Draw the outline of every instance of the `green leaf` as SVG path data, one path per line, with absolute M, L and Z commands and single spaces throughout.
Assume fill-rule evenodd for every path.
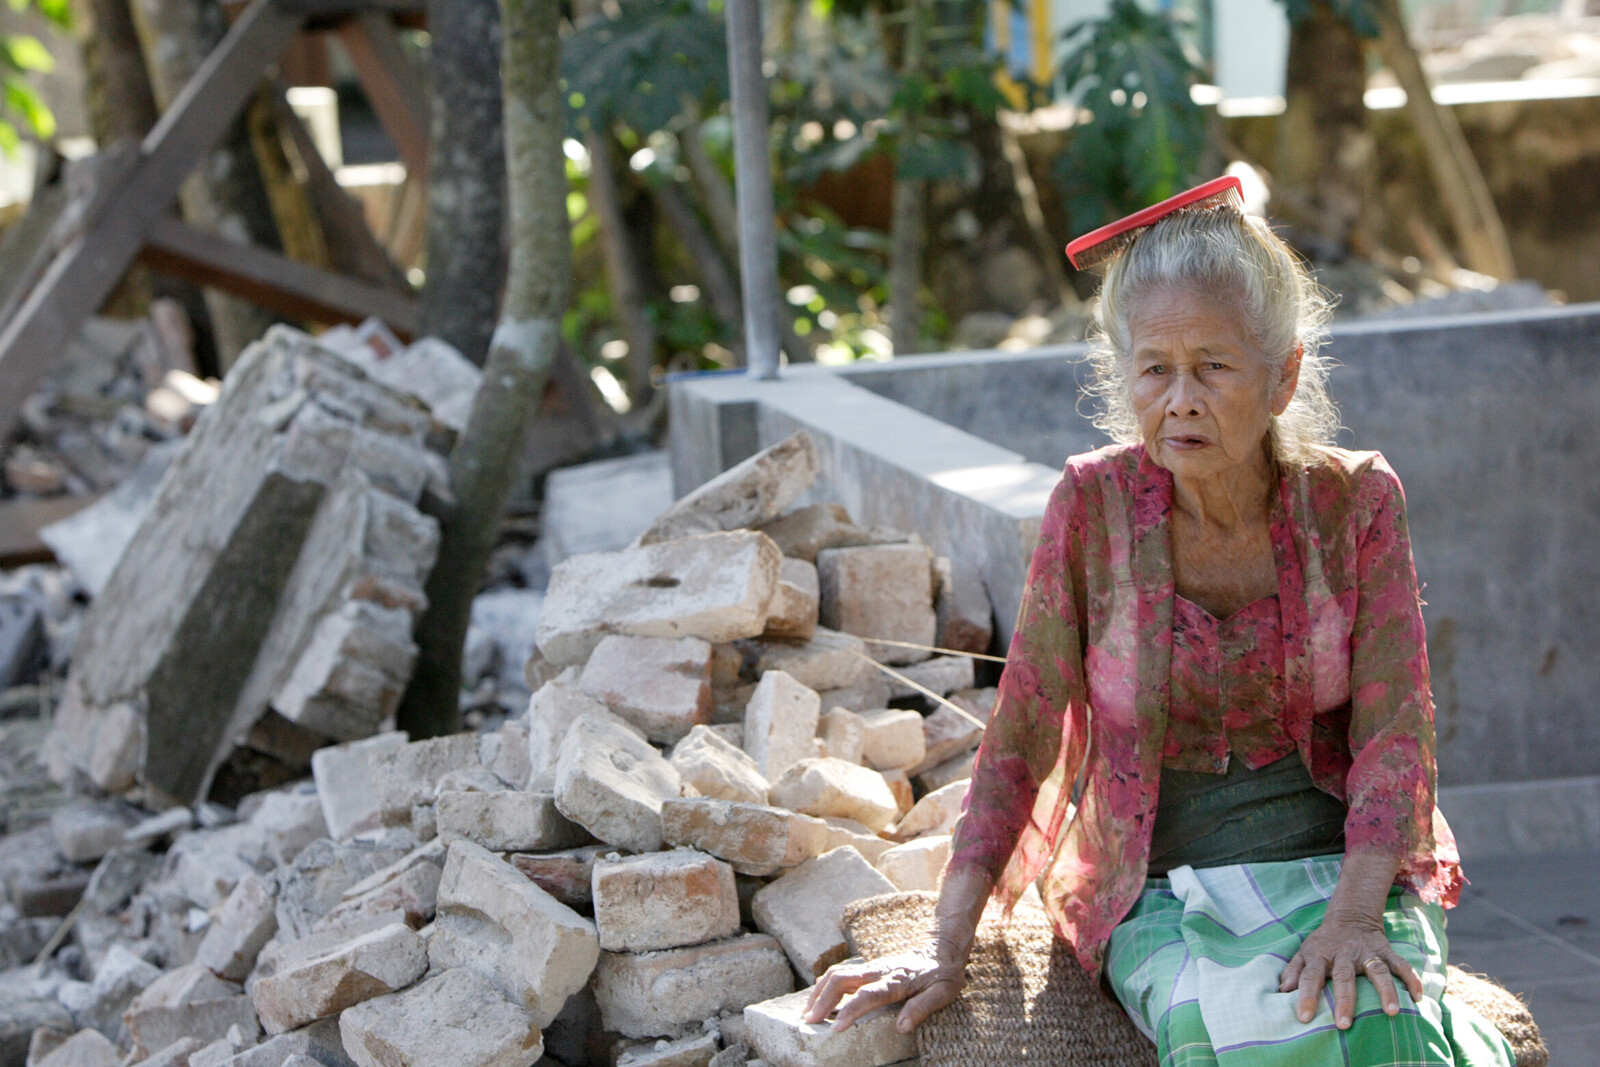
M 689 103 L 699 105 L 703 111 L 713 111 L 729 94 L 724 20 L 688 0 L 623 0 L 616 19 L 599 19 L 571 35 L 563 44 L 562 68 L 571 107 L 569 118 L 597 126 L 620 122 L 643 134 L 668 128 Z
M 33 134 L 42 140 L 48 140 L 55 135 L 56 123 L 53 115 L 35 89 L 20 79 L 9 78 L 4 81 L 3 97 L 6 110 L 20 115 L 30 128 Z
M 54 70 L 55 60 L 48 50 L 37 38 L 26 35 L 5 36 L 0 44 L 10 65 L 20 70 L 46 72 Z

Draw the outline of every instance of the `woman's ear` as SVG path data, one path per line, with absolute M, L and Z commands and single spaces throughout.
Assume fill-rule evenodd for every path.
M 1292 399 L 1297 388 L 1304 348 L 1302 343 L 1296 342 L 1295 348 L 1284 366 L 1279 380 L 1273 391 L 1271 399 L 1271 408 L 1273 416 L 1281 416 Z

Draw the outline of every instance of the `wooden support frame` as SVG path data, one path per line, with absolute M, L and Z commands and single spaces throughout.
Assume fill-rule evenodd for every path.
M 349 35 L 366 48 L 361 72 L 381 117 L 405 152 L 408 169 L 426 174 L 427 123 L 413 81 L 400 75 L 403 60 L 390 18 L 395 13 L 416 14 L 423 0 L 251 0 L 215 49 L 115 176 L 104 183 L 75 220 L 77 228 L 0 327 L 0 438 L 10 433 L 20 408 L 86 317 L 98 310 L 136 259 L 142 256 L 155 265 L 237 293 L 280 312 L 326 321 L 347 321 L 377 314 L 402 333 L 416 330 L 416 297 L 306 266 L 258 248 L 237 245 L 174 222 L 167 217 L 181 185 L 245 107 L 294 35 L 310 24 L 358 25 Z

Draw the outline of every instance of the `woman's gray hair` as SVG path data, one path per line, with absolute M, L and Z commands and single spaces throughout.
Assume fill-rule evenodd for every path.
M 1278 379 L 1297 346 L 1302 352 L 1297 389 L 1284 414 L 1273 417 L 1270 432 L 1274 456 L 1281 464 L 1308 465 L 1319 461 L 1319 448 L 1332 444 L 1341 422 L 1326 385 L 1330 361 L 1324 354 L 1333 304 L 1294 252 L 1259 219 L 1225 207 L 1179 211 L 1162 219 L 1138 237 L 1110 266 L 1102 285 L 1087 357 L 1093 369 L 1089 391 L 1100 406 L 1092 422 L 1120 443 L 1136 443 L 1142 439 L 1131 401 L 1131 362 L 1130 317 L 1142 299 L 1165 288 L 1196 291 L 1230 305 Z

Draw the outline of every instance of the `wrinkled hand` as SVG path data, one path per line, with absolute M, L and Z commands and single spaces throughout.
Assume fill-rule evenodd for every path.
M 1335 1022 L 1338 1029 L 1348 1029 L 1352 1024 L 1356 995 L 1356 977 L 1364 974 L 1377 990 L 1384 1012 L 1393 1017 L 1400 1009 L 1394 978 L 1402 979 L 1414 1002 L 1423 999 L 1423 984 L 1413 968 L 1391 948 L 1381 921 L 1340 919 L 1330 914 L 1319 928 L 1308 936 L 1281 975 L 1279 993 L 1299 990 L 1298 1019 L 1307 1023 L 1314 1017 L 1317 999 L 1326 981 L 1332 984 Z
M 923 948 L 866 962 L 839 964 L 830 968 L 812 989 L 804 1017 L 808 1023 L 821 1023 L 844 1000 L 834 1024 L 835 1031 L 845 1030 L 861 1018 L 886 1005 L 906 1001 L 895 1024 L 900 1033 L 910 1032 L 934 1012 L 954 1001 L 965 982 L 965 960 L 958 960 L 934 941 Z

